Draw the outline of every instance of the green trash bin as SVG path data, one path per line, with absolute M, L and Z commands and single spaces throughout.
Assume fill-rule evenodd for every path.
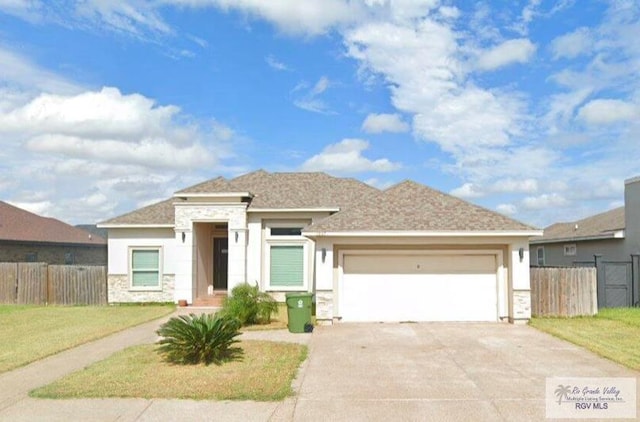
M 305 333 L 305 326 L 311 326 L 311 321 L 312 293 L 286 293 L 286 299 L 288 318 L 288 328 L 291 333 Z

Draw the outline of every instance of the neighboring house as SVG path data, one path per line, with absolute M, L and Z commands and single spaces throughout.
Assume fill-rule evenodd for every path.
M 532 266 L 564 266 L 581 265 L 589 262 L 594 263 L 594 255 L 600 255 L 603 260 L 614 261 L 629 261 L 632 254 L 640 254 L 640 176 L 625 181 L 625 205 L 596 215 L 572 222 L 557 223 L 545 228 L 543 236 L 531 240 L 531 249 L 530 262 Z
M 541 235 L 540 231 L 501 215 L 411 181 L 406 181 L 382 191 L 352 179 L 338 178 L 322 173 L 269 173 L 261 170 L 229 180 L 220 177 L 177 192 L 171 198 L 104 222 L 97 226 L 109 229 L 108 302 L 180 301 L 197 303 L 244 282 L 255 283 L 281 301 L 285 292 L 311 292 L 315 294 L 317 320 L 322 321 L 527 321 L 530 316 L 530 297 L 528 245 L 530 236 Z
M 107 265 L 107 241 L 103 238 L 67 224 L 55 219 L 42 217 L 4 202 L 0 201 L 0 262 L 44 262 L 49 264 L 70 265 Z
M 625 180 L 625 205 L 599 214 L 576 221 L 554 224 L 546 228 L 542 237 L 534 239 L 530 242 L 531 247 L 530 266 L 597 266 L 598 307 L 624 307 L 640 305 L 640 176 Z

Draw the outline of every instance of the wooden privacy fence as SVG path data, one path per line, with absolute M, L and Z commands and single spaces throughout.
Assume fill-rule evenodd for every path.
M 0 263 L 0 304 L 33 304 L 40 305 L 44 304 L 59 305 L 107 305 L 107 292 L 106 267 L 100 266 L 49 265 L 45 263 Z
M 597 275 L 596 268 L 575 267 L 561 268 L 543 268 L 531 267 L 531 303 L 533 316 L 569 316 L 594 315 L 598 312 L 597 299 Z

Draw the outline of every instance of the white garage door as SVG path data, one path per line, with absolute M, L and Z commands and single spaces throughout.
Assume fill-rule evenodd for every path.
M 488 255 L 453 253 L 437 254 L 370 254 L 345 254 L 339 301 L 340 313 L 343 321 L 497 321 L 497 304 L 496 255 Z

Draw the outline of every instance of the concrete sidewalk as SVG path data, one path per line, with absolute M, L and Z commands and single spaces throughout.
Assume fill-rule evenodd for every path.
M 179 419 L 193 421 L 232 421 L 239 420 L 250 421 L 291 420 L 295 404 L 294 398 L 274 403 L 268 402 L 206 401 L 151 399 L 81 399 L 59 400 L 35 399 L 28 397 L 28 392 L 106 358 L 115 352 L 131 346 L 156 342 L 158 337 L 155 333 L 159 326 L 172 316 L 186 311 L 179 309 L 174 314 L 137 326 L 32 363 L 26 366 L 0 375 L 0 421 L 66 421 L 75 420 L 98 421 L 154 421 Z M 257 331 L 244 333 L 240 338 L 247 339 L 296 342 L 304 344 L 309 342 L 311 334 L 292 334 L 285 330 Z M 195 309 L 188 310 L 195 313 L 208 311 Z

